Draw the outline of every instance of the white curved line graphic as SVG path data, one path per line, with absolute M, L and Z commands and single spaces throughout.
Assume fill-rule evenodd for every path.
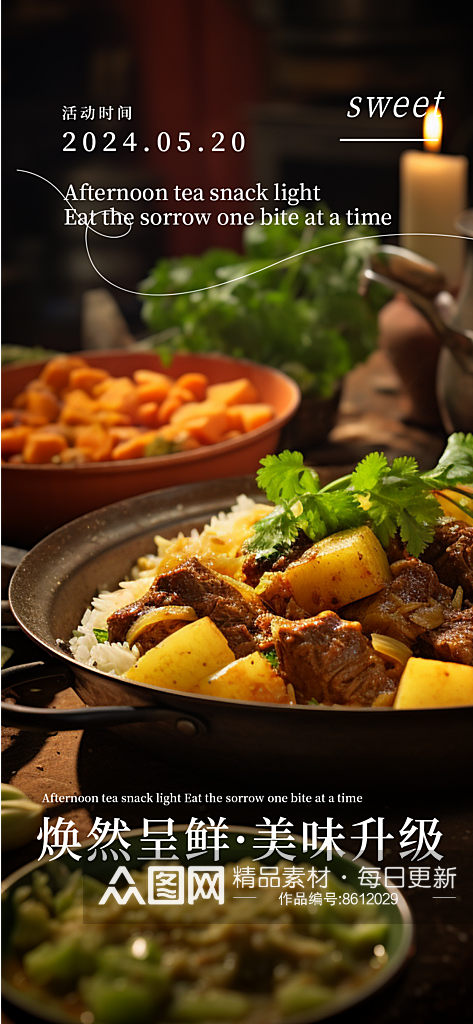
M 126 237 L 132 231 L 132 225 L 129 226 L 127 231 L 119 235 L 108 235 L 87 224 L 85 228 L 84 242 L 87 254 L 92 268 L 103 281 L 112 287 L 123 292 L 145 298 L 158 297 L 175 297 L 208 291 L 247 279 L 249 277 L 273 268 L 286 262 L 323 249 L 349 243 L 374 239 L 398 237 L 399 232 L 365 235 L 316 246 L 302 252 L 295 252 L 273 263 L 237 277 L 194 289 L 162 293 L 142 292 L 120 286 L 106 278 L 99 270 L 93 261 L 89 250 L 88 237 L 89 230 L 102 237 L 113 239 Z M 409 232 L 410 237 L 437 237 L 470 240 L 468 236 L 430 232 Z M 29 174 L 41 179 L 51 185 L 74 210 L 71 204 L 58 187 L 39 174 L 25 169 L 16 169 L 21 173 Z

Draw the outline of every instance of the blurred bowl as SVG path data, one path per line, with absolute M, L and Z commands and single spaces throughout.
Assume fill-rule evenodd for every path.
M 373 906 L 383 906 L 379 916 L 388 927 L 383 942 L 385 957 L 376 972 L 352 986 L 334 990 L 334 997 L 327 1002 L 283 1017 L 272 1012 L 263 1018 L 260 1011 L 256 1019 L 267 1019 L 284 1024 L 314 1024 L 343 1014 L 343 1019 L 372 1021 L 372 1012 L 359 1004 L 374 997 L 397 977 L 414 953 L 414 929 L 411 911 L 401 892 L 391 884 L 387 889 L 383 874 L 379 871 L 377 884 L 367 889 L 362 872 L 378 870 L 363 859 L 354 860 L 350 853 L 336 854 L 329 861 L 325 852 L 319 849 L 315 870 L 322 872 L 327 867 L 341 885 L 346 882 L 351 895 L 350 906 L 371 902 Z M 32 1014 L 28 1019 L 32 1024 L 39 1019 L 50 1024 L 77 1024 L 93 1015 L 87 1012 L 80 1017 L 65 1000 L 54 996 L 45 986 L 41 991 L 23 978 L 10 939 L 13 930 L 15 890 L 31 883 L 33 873 L 40 868 L 55 891 L 65 883 L 59 874 L 65 865 L 73 873 L 79 866 L 67 852 L 57 861 L 48 856 L 21 868 L 2 883 L 2 921 L 3 943 L 2 987 L 8 1010 L 17 1016 L 19 1012 Z M 254 854 L 262 850 L 254 843 L 261 830 L 245 826 L 224 825 L 228 845 L 221 847 L 216 859 L 222 865 L 236 863 L 243 857 L 255 860 Z M 82 860 L 82 871 L 108 885 L 116 869 L 115 860 L 110 861 L 105 859 Z M 143 830 L 134 830 L 126 833 L 126 841 L 130 843 L 128 870 L 145 870 L 142 844 Z M 188 867 L 186 825 L 174 824 L 178 862 Z M 302 837 L 290 833 L 294 844 L 294 863 L 315 865 L 303 851 Z M 281 858 L 277 852 L 264 857 L 265 865 L 276 865 Z M 347 913 L 331 909 L 333 918 L 347 924 Z M 233 894 L 226 884 L 224 902 L 231 906 Z M 145 932 L 149 922 L 140 923 L 138 915 L 134 930 Z M 391 999 L 386 993 L 384 1000 L 377 1008 L 385 1011 Z M 247 1024 L 256 1017 L 254 1011 L 252 1016 L 240 1018 L 240 1024 Z M 92 846 L 94 839 L 81 844 L 82 853 Z M 121 846 L 115 841 L 112 847 L 115 859 Z M 162 826 L 155 826 L 152 834 L 165 833 Z M 134 1024 L 124 1011 L 123 1020 Z M 251 921 L 253 912 L 249 909 L 247 919 Z M 343 902 L 339 894 L 336 907 Z M 199 1024 L 207 1024 L 202 1019 L 196 1018 Z M 264 970 L 264 946 L 261 963 Z
M 242 436 L 186 452 L 137 459 L 88 463 L 76 466 L 6 464 L 2 466 L 2 514 L 4 543 L 25 547 L 31 546 L 56 528 L 85 513 L 125 498 L 171 486 L 255 472 L 262 457 L 275 452 L 283 426 L 294 416 L 301 400 L 298 385 L 283 373 L 271 367 L 218 355 L 175 355 L 171 368 L 163 366 L 160 357 L 152 353 L 135 351 L 109 351 L 98 354 L 80 353 L 91 365 L 107 370 L 114 376 L 131 376 L 136 369 L 150 369 L 159 372 L 170 372 L 175 378 L 186 372 L 203 372 L 212 384 L 247 376 L 256 387 L 261 401 L 273 405 L 276 415 L 270 422 Z M 10 367 L 2 371 L 2 407 L 8 408 L 17 394 L 38 375 L 45 363 L 36 362 Z

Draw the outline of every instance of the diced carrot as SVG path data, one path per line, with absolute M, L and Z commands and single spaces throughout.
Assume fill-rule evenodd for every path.
M 14 425 L 16 420 L 17 414 L 14 410 L 9 409 L 2 411 L 1 416 L 1 429 L 3 430 L 10 427 Z
M 114 446 L 119 443 L 123 442 L 142 434 L 143 430 L 136 426 L 115 426 L 110 428 L 109 432 Z
M 1 455 L 7 457 L 14 454 L 18 454 L 22 452 L 25 444 L 31 431 L 30 427 L 20 425 L 1 430 Z
M 257 390 L 250 380 L 246 378 L 241 378 L 234 380 L 208 386 L 206 396 L 209 399 L 224 405 L 231 405 L 257 402 L 259 397 Z
M 80 389 L 76 389 L 68 393 L 66 397 L 65 403 L 59 417 L 60 422 L 70 425 L 76 425 L 87 424 L 93 422 L 97 406 L 97 403 L 85 392 Z
M 179 424 L 189 430 L 192 435 L 197 437 L 204 444 L 210 444 L 221 439 L 223 434 L 232 427 L 229 421 L 227 408 L 212 401 L 206 401 L 199 403 L 187 403 L 172 416 L 171 422 Z M 194 429 L 190 424 L 194 421 L 199 421 L 199 426 Z M 202 419 L 208 426 L 202 428 Z
M 49 387 L 48 389 L 44 383 L 39 380 L 34 380 L 29 383 L 25 389 L 25 391 L 20 391 L 13 400 L 13 405 L 14 409 L 30 410 L 32 400 L 34 401 L 33 395 L 40 394 L 54 394 Z M 44 417 L 44 414 L 41 414 L 41 423 L 47 422 Z M 33 415 L 39 415 L 34 413 L 33 413 Z
M 176 386 L 189 390 L 198 401 L 202 401 L 205 397 L 206 389 L 208 385 L 208 378 L 203 374 L 196 372 L 189 372 L 180 376 L 176 381 Z
M 158 431 L 158 436 L 168 440 L 184 439 L 188 436 L 188 431 L 178 424 L 171 424 L 171 423 L 161 427 Z
M 158 431 L 151 431 L 137 435 L 129 440 L 119 443 L 114 449 L 112 453 L 112 459 L 121 460 L 139 458 L 143 456 L 147 445 L 157 436 Z
M 158 426 L 158 414 L 159 406 L 157 402 L 153 401 L 141 404 L 138 409 L 136 416 L 137 421 L 141 424 L 150 428 Z
M 52 422 L 57 418 L 60 412 L 60 406 L 55 394 L 51 390 L 38 391 L 35 390 L 28 393 L 26 410 L 36 416 L 44 417 L 45 422 Z
M 133 417 L 136 413 L 138 405 L 138 389 L 129 378 L 124 377 L 114 379 L 113 384 L 108 387 L 98 399 L 99 407 L 132 416 Z
M 175 384 L 170 390 L 167 397 L 170 399 L 173 398 L 178 398 L 182 404 L 186 403 L 195 402 L 195 397 L 193 393 L 188 389 L 182 387 Z
M 78 388 L 83 390 L 90 394 L 94 386 L 110 377 L 107 371 L 87 365 L 72 370 L 69 377 L 69 386 L 73 389 Z
M 228 423 L 229 429 L 233 430 L 237 430 L 243 433 L 243 422 L 241 412 L 242 407 L 238 405 L 228 406 L 227 409 Z
M 76 356 L 67 356 L 63 355 L 50 359 L 41 372 L 40 378 L 44 383 L 55 391 L 59 391 L 68 386 L 70 372 L 79 367 L 86 366 L 86 362 L 82 357 Z
M 58 434 L 64 437 L 68 444 L 73 442 L 76 428 L 71 427 L 60 423 L 49 423 L 41 427 L 41 433 L 49 433 Z
M 217 412 L 224 413 L 227 417 L 227 409 L 221 404 L 216 403 L 212 401 L 205 401 L 201 402 L 189 402 L 184 404 L 172 415 L 172 423 L 184 423 L 188 420 L 197 417 L 199 418 Z
M 14 408 L 5 411 L 2 418 L 7 448 L 6 457 L 21 456 L 27 438 L 30 442 L 27 454 L 28 462 L 60 461 L 64 463 L 84 460 L 129 459 L 142 457 L 149 443 L 157 436 L 175 442 L 185 450 L 236 437 L 269 421 L 275 413 L 271 406 L 258 402 L 257 390 L 247 377 L 210 386 L 205 374 L 191 372 L 183 374 L 176 380 L 165 374 L 146 369 L 134 371 L 133 377 L 111 377 L 107 371 L 91 366 L 80 356 L 57 356 L 44 367 L 39 377 L 30 382 L 14 401 Z M 23 432 L 21 445 L 16 432 L 18 426 Z M 61 455 L 67 448 L 73 453 Z M 56 422 L 60 430 L 54 432 Z M 8 438 L 13 430 L 13 440 Z
M 154 371 L 146 369 L 137 370 L 133 373 L 133 377 L 137 385 L 155 384 L 157 388 L 159 385 L 162 390 L 162 397 L 165 397 L 170 388 L 175 382 L 170 376 Z
M 117 378 L 110 376 L 108 376 L 92 386 L 92 394 L 94 398 L 98 398 L 107 392 L 110 388 L 114 386 L 114 383 Z
M 26 390 L 24 390 L 15 397 L 13 401 L 13 407 L 16 409 L 22 409 L 26 408 L 27 402 L 28 394 Z
M 226 432 L 227 420 L 226 413 L 217 411 L 203 416 L 188 420 L 183 424 L 190 434 L 195 437 L 203 444 L 212 444 L 222 440 L 222 435 Z
M 23 409 L 28 407 L 28 403 L 32 394 L 36 394 L 38 393 L 50 395 L 53 393 L 49 387 L 39 378 L 36 378 L 29 382 L 23 392 L 18 394 L 13 401 L 13 407 Z
M 37 415 L 26 410 L 18 410 L 18 415 L 17 422 L 18 422 L 31 427 L 42 427 L 47 425 L 48 421 L 45 416 Z
M 31 432 L 25 444 L 23 453 L 24 457 L 24 461 L 28 464 L 40 464 L 49 463 L 53 457 L 58 454 L 67 447 L 67 443 L 65 439 L 62 435 L 45 432 L 39 430 Z
M 271 405 L 260 403 L 256 403 L 251 405 L 243 405 L 240 407 L 244 433 L 248 432 L 257 428 L 270 421 L 274 416 L 274 411 Z
M 113 446 L 113 441 L 110 433 L 103 428 L 100 424 L 96 423 L 86 426 L 79 426 L 76 430 L 76 437 L 75 446 L 85 452 L 92 461 L 104 461 L 110 459 Z
M 168 385 L 162 383 L 159 379 L 155 381 L 150 380 L 137 385 L 137 392 L 139 404 L 151 401 L 155 401 L 159 404 L 166 399 L 171 389 Z
M 93 415 L 93 421 L 101 423 L 106 429 L 121 426 L 129 426 L 131 423 L 131 416 L 111 410 L 105 409 L 97 409 Z
M 158 420 L 159 424 L 164 425 L 169 422 L 176 412 L 181 409 L 182 405 L 181 401 L 175 397 L 174 398 L 168 397 L 162 403 L 158 412 Z
M 25 389 L 28 392 L 34 391 L 38 391 L 50 393 L 53 389 L 48 385 L 39 377 L 28 382 Z

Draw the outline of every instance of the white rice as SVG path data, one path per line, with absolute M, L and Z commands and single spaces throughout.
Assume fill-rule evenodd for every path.
M 126 642 L 120 643 L 98 642 L 94 630 L 107 630 L 107 618 L 115 611 L 141 598 L 148 590 L 158 572 L 166 551 L 173 542 L 157 535 L 155 539 L 158 554 L 143 556 L 131 571 L 131 579 L 123 581 L 115 591 L 103 591 L 93 598 L 91 607 L 87 608 L 78 627 L 69 643 L 73 658 L 85 666 L 92 667 L 117 677 L 128 671 L 138 659 L 139 652 L 136 646 L 130 648 Z M 240 495 L 229 513 L 221 512 L 214 516 L 201 533 L 194 528 L 187 538 L 181 532 L 176 539 L 189 541 L 189 556 L 199 555 L 199 549 L 210 533 L 229 543 L 237 526 L 244 524 L 249 512 L 256 508 L 263 508 L 245 495 Z M 140 563 L 146 563 L 146 568 L 140 567 Z

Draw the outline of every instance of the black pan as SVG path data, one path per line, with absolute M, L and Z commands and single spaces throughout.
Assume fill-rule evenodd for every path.
M 102 672 L 81 666 L 62 650 L 58 640 L 68 640 L 97 590 L 116 588 L 140 555 L 154 551 L 153 538 L 157 532 L 171 537 L 194 526 L 201 527 L 217 510 L 228 509 L 240 492 L 262 499 L 250 476 L 184 486 L 133 497 L 81 517 L 48 536 L 26 555 L 11 580 L 10 597 L 12 610 L 23 630 L 45 651 L 73 673 L 75 690 L 88 707 L 63 711 L 4 706 L 4 724 L 27 728 L 74 729 L 95 725 L 120 728 L 125 736 L 170 762 L 213 765 L 217 777 L 220 768 L 246 766 L 258 775 L 268 772 L 273 776 L 304 779 L 321 791 L 338 776 L 346 792 L 353 790 L 352 781 L 391 791 L 405 784 L 433 787 L 453 784 L 458 790 L 469 776 L 473 707 L 396 711 L 385 709 L 333 709 L 253 703 L 196 696 L 115 679 Z

